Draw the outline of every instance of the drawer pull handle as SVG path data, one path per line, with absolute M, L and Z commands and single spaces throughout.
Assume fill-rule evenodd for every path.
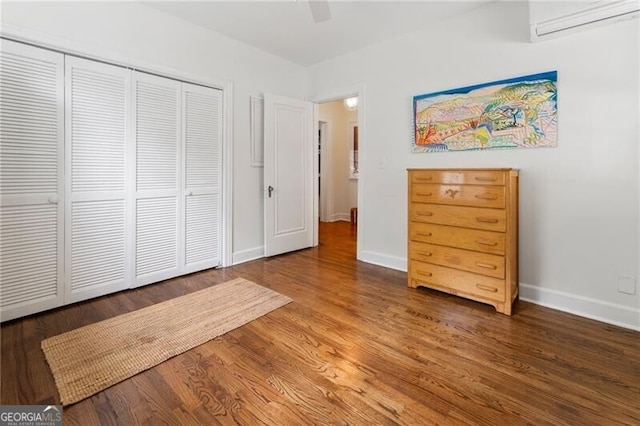
M 498 223 L 499 220 L 494 218 L 488 218 L 478 217 L 475 219 L 479 222 L 484 223 L 488 223 L 493 224 Z
M 432 256 L 432 253 L 430 252 L 416 252 L 418 255 L 428 257 Z
M 475 195 L 476 200 L 477 199 L 486 200 L 495 200 L 499 197 L 495 196 L 485 195 Z
M 415 195 L 420 196 L 424 196 L 428 197 L 432 195 L 432 192 L 429 192 L 425 193 L 418 193 Z
M 476 181 L 487 182 L 493 182 L 497 181 L 497 178 L 485 177 L 476 177 L 474 178 Z
M 428 176 L 424 177 L 414 177 L 415 181 L 430 181 L 432 180 L 432 176 Z
M 497 288 L 484 285 L 480 284 L 476 284 L 476 287 L 482 290 L 483 290 L 496 293 L 498 290 Z
M 484 240 L 476 240 L 475 242 L 478 244 L 482 245 L 491 246 L 497 246 L 497 242 L 490 241 Z
M 429 272 L 419 271 L 416 273 L 421 276 L 425 276 L 430 277 L 432 276 L 432 273 Z
M 476 262 L 476 264 L 477 266 L 482 268 L 494 270 L 497 269 L 497 266 L 489 264 L 478 262 Z
M 419 212 L 418 211 L 417 216 L 423 216 L 427 217 L 429 216 L 433 216 L 433 213 L 431 212 Z
M 417 235 L 419 236 L 428 237 L 432 236 L 432 233 L 430 232 L 426 233 L 422 233 L 418 232 Z

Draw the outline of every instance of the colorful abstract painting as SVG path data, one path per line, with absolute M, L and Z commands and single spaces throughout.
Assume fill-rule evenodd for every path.
M 417 96 L 413 97 L 414 121 L 414 139 L 412 145 L 412 152 L 430 152 L 476 150 L 507 148 L 553 147 L 557 146 L 557 71 L 548 72 Z

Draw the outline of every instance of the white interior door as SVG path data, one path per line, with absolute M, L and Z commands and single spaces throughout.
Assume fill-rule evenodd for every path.
M 63 274 L 64 176 L 63 172 L 64 124 L 63 120 L 64 106 L 64 59 L 62 54 L 2 40 L 0 56 L 0 302 L 0 319 L 4 321 L 61 305 L 63 301 Z
M 184 252 L 179 247 L 180 240 L 179 236 L 182 206 L 180 192 L 182 186 L 181 177 L 182 146 L 181 141 L 181 82 L 142 73 L 134 72 L 135 118 L 135 136 L 136 174 L 134 227 L 135 231 L 135 285 L 137 286 L 159 281 L 179 275 L 179 267 L 184 261 L 178 257 Z
M 65 104 L 66 174 L 68 182 L 66 186 L 65 262 L 66 286 L 65 302 L 70 303 L 118 291 L 129 287 L 131 257 L 130 248 L 130 206 L 131 200 L 129 164 L 127 159 L 132 157 L 129 151 L 128 136 L 130 129 L 131 72 L 123 68 L 68 56 L 65 60 Z
M 264 101 L 264 129 L 265 133 L 264 148 L 265 224 L 265 256 L 271 256 L 313 246 L 314 219 L 313 215 L 314 181 L 313 162 L 316 142 L 313 133 L 313 103 L 273 95 L 265 94 Z

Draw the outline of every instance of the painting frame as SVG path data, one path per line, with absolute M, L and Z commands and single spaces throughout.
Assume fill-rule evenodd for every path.
M 544 72 L 419 95 L 413 97 L 413 105 L 412 152 L 418 153 L 547 147 L 557 147 L 557 71 Z

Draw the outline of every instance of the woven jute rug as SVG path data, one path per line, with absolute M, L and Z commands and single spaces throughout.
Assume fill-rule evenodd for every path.
M 69 405 L 91 396 L 111 386 L 157 365 L 162 362 L 247 323 L 291 302 L 290 298 L 245 279 L 239 278 L 215 286 L 77 329 L 42 341 L 41 346 L 53 374 L 62 405 Z

